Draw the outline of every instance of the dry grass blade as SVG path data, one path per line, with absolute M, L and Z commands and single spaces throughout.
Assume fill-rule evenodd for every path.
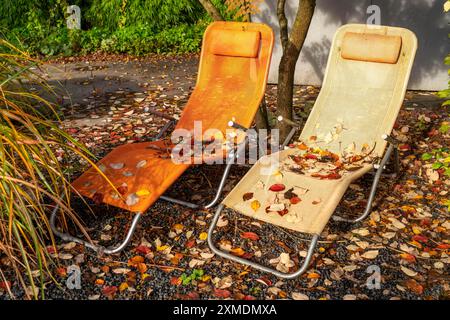
M 32 58 L 26 53 L 0 39 L 0 207 L 0 279 L 15 278 L 15 284 L 21 284 L 30 298 L 44 298 L 43 283 L 53 278 L 49 269 L 54 262 L 47 250 L 47 245 L 54 242 L 48 219 L 48 203 L 59 203 L 64 221 L 72 221 L 82 230 L 82 225 L 70 206 L 70 184 L 67 177 L 66 159 L 57 154 L 57 150 L 63 150 L 64 155 L 77 155 L 92 163 L 89 159 L 90 154 L 69 135 L 58 126 L 59 119 L 55 106 L 38 95 L 27 90 L 27 83 L 51 93 L 52 89 L 46 83 L 34 70 L 39 67 L 39 62 Z M 2 269 L 4 264 L 8 265 L 8 270 L 14 270 L 15 275 L 7 274 Z M 61 193 L 66 195 L 64 200 L 60 199 Z

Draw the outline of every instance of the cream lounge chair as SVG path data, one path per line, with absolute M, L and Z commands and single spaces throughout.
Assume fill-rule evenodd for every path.
M 365 163 L 354 171 L 348 172 L 340 178 L 320 179 L 290 171 L 282 171 L 282 177 L 272 174 L 267 165 L 269 158 L 278 156 L 281 164 L 294 153 L 298 153 L 298 149 L 290 148 L 273 155 L 261 158 L 229 194 L 218 207 L 209 230 L 208 242 L 211 248 L 216 254 L 283 278 L 291 279 L 299 276 L 307 269 L 319 237 L 332 215 L 351 182 L 375 168 L 376 171 L 366 209 L 362 215 L 355 219 L 346 221 L 357 222 L 363 220 L 370 212 L 376 189 L 383 170 L 391 155 L 396 152 L 396 142 L 390 135 L 404 98 L 417 47 L 417 39 L 411 31 L 402 28 L 382 26 L 378 27 L 354 24 L 341 26 L 334 37 L 322 88 L 312 111 L 300 135 L 299 141 L 313 141 L 314 147 L 340 154 L 344 146 L 354 145 L 358 147 L 368 144 L 378 163 Z M 286 273 L 267 267 L 220 250 L 214 245 L 213 234 L 217 222 L 221 213 L 224 208 L 232 209 L 254 218 L 292 230 L 312 235 L 312 240 L 302 266 L 295 273 Z M 296 186 L 309 190 L 300 197 L 302 201 L 292 207 L 295 214 L 280 215 L 275 212 L 266 212 L 264 203 L 272 192 L 267 189 L 280 181 L 287 189 Z M 253 193 L 252 199 L 256 200 L 260 206 L 251 206 L 252 201 L 243 201 L 243 193 Z M 341 130 L 335 130 L 337 122 L 341 124 Z

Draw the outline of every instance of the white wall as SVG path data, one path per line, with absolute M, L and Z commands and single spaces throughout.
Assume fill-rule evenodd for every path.
M 444 65 L 443 60 L 450 51 L 448 35 L 450 18 L 450 14 L 443 14 L 443 0 L 317 0 L 316 10 L 309 31 L 307 38 L 296 67 L 295 84 L 320 85 L 322 80 L 327 58 L 333 35 L 339 26 L 349 23 L 366 23 L 369 16 L 366 11 L 371 4 L 380 6 L 381 12 L 381 24 L 408 28 L 415 32 L 419 41 L 419 47 L 409 85 L 409 89 L 426 90 L 439 90 L 447 87 L 448 77 L 447 71 L 448 67 Z M 269 78 L 269 83 L 277 83 L 278 67 L 281 55 L 281 48 L 279 37 L 278 21 L 276 15 L 276 6 L 277 0 L 264 0 L 259 6 L 260 12 L 252 17 L 253 21 L 266 23 L 272 27 L 276 35 L 276 39 Z M 291 27 L 295 16 L 298 0 L 287 0 L 285 10 Z

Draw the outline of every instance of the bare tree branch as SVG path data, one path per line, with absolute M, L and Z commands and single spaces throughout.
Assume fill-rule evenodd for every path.
M 288 41 L 288 22 L 285 13 L 285 4 L 286 0 L 278 0 L 277 7 L 277 14 L 279 22 L 280 30 L 280 37 L 283 50 L 285 52 L 286 48 Z
M 210 0 L 199 0 L 199 1 L 205 9 L 210 16 L 216 21 L 220 21 L 225 20 L 218 10 L 212 3 Z
M 316 0 L 299 0 L 299 6 L 296 17 L 289 38 L 289 43 L 295 46 L 299 53 L 303 45 L 307 35 L 310 24 L 312 19 L 316 4 Z

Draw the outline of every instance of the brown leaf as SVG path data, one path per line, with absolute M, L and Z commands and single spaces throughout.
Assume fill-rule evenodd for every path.
M 423 290 L 424 290 L 423 286 L 418 283 L 417 281 L 413 279 L 410 279 L 404 282 L 405 286 L 413 292 L 417 294 L 423 294 Z
M 245 193 L 243 196 L 243 201 L 247 201 L 251 199 L 252 199 L 254 194 L 251 192 L 247 192 L 249 193 Z

